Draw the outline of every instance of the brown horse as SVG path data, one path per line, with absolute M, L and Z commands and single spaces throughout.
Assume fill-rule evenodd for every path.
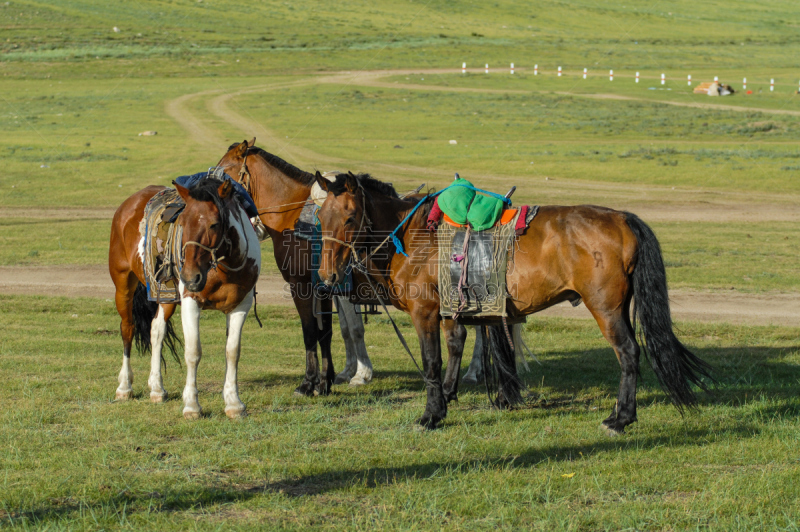
M 507 275 L 508 298 L 506 307 L 512 320 L 539 311 L 561 302 L 582 299 L 615 351 L 622 370 L 619 393 L 615 407 L 603 424 L 614 434 L 636 421 L 636 391 L 640 352 L 629 310 L 633 299 L 633 313 L 645 340 L 644 349 L 662 386 L 679 410 L 697 403 L 691 384 L 705 388 L 703 378 L 710 378 L 710 367 L 690 352 L 674 335 L 669 309 L 665 269 L 658 241 L 650 228 L 635 215 L 597 206 L 542 206 L 526 231 L 519 237 Z M 364 175 L 340 174 L 333 183 L 317 179 L 329 194 L 318 214 L 324 235 L 319 276 L 328 283 L 336 283 L 350 263 L 356 265 L 356 282 L 369 283 L 364 270 L 394 306 L 410 314 L 419 337 L 428 388 L 427 408 L 419 423 L 433 429 L 446 414 L 446 401 L 455 395 L 462 352 L 451 353 L 443 390 L 440 373 L 442 364 L 439 346 L 438 248 L 435 233 L 424 229 L 432 202 L 429 197 L 398 232 L 408 257 L 394 251 L 391 243 L 381 237 L 396 229 L 419 200 L 399 199 L 391 186 Z M 513 358 L 495 358 L 500 365 L 501 392 L 507 404 L 521 398 Z M 505 337 L 495 333 L 494 347 Z
M 331 318 L 329 314 L 322 314 L 322 330 L 318 328 L 313 306 L 311 243 L 295 236 L 294 229 L 302 209 L 309 197 L 315 176 L 254 145 L 255 139 L 232 145 L 217 165 L 230 175 L 237 176 L 251 195 L 260 212 L 260 216 L 273 241 L 274 256 L 283 277 L 290 287 L 290 292 L 300 317 L 306 353 L 306 376 L 294 393 L 307 396 L 329 393 L 336 377 L 331 356 Z M 462 346 L 467 332 L 458 325 L 449 324 L 445 332 L 449 346 Z M 363 326 L 358 330 L 352 331 L 351 342 L 363 344 Z M 323 312 L 331 311 L 331 301 L 324 298 L 321 302 Z M 322 362 L 321 372 L 317 353 L 318 342 L 320 347 Z
M 259 210 L 260 216 L 272 240 L 275 259 L 284 279 L 289 286 L 292 298 L 300 317 L 306 353 L 306 372 L 303 382 L 295 390 L 296 394 L 308 396 L 329 394 L 336 375 L 331 356 L 331 299 L 321 299 L 322 325 L 321 330 L 315 317 L 312 278 L 311 242 L 295 236 L 294 229 L 302 208 L 308 200 L 311 187 L 315 179 L 314 175 L 299 169 L 287 162 L 253 145 L 254 139 L 232 145 L 216 165 L 229 175 L 238 177 L 249 193 Z M 322 360 L 321 371 L 317 352 L 317 343 L 320 347 Z
M 199 336 L 199 314 L 201 309 L 216 309 L 227 315 L 226 375 L 223 392 L 226 414 L 233 418 L 243 415 L 246 407 L 238 397 L 237 370 L 241 344 L 241 330 L 252 303 L 261 262 L 259 243 L 254 229 L 233 193 L 232 182 L 206 178 L 190 189 L 176 187 L 186 205 L 178 220 L 183 227 L 181 248 L 184 256 L 181 264 L 179 290 L 181 301 L 187 371 L 183 415 L 188 419 L 198 419 L 202 413 L 197 399 L 196 372 L 202 353 Z M 161 377 L 161 352 L 163 342 L 174 348 L 174 335 L 169 321 L 175 309 L 175 304 L 157 304 L 147 300 L 143 260 L 144 244 L 139 228 L 148 200 L 167 187 L 149 186 L 125 200 L 115 213 L 112 224 L 109 253 L 109 270 L 116 289 L 116 305 L 121 318 L 121 330 L 124 352 L 116 398 L 121 401 L 131 398 L 133 377 L 130 364 L 130 354 L 133 341 L 143 350 L 151 349 L 150 396 L 152 402 L 163 402 L 167 396 Z

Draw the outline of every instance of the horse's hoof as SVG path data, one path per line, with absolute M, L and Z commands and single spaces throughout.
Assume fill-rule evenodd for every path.
M 226 408 L 225 411 L 226 416 L 230 419 L 239 419 L 247 416 L 247 412 L 246 414 L 246 409 L 243 405 L 242 407 Z
M 165 392 L 160 393 L 158 392 L 151 392 L 150 395 L 150 399 L 151 403 L 162 403 L 166 401 L 168 396 L 169 395 Z
M 601 427 L 605 430 L 607 435 L 611 437 L 615 437 L 624 434 L 624 427 L 619 425 L 615 422 L 609 422 L 605 421 L 601 423 Z
M 117 391 L 116 393 L 115 400 L 118 401 L 127 401 L 131 399 L 132 399 L 132 391 L 130 390 L 125 392 Z
M 334 385 L 344 384 L 350 382 L 353 377 L 343 372 L 335 376 L 334 383 Z
M 470 385 L 477 385 L 483 383 L 483 378 L 477 376 L 473 374 L 466 374 L 462 379 L 462 383 Z
M 363 377 L 356 375 L 349 381 L 349 386 L 354 387 L 362 386 L 367 385 L 369 381 L 365 380 Z
M 434 430 L 439 428 L 439 423 L 441 420 L 429 414 L 426 414 L 417 420 L 417 430 Z
M 316 394 L 313 388 L 308 388 L 303 384 L 294 390 L 294 395 L 300 397 L 310 397 Z
M 190 411 L 184 410 L 183 415 L 186 420 L 192 421 L 199 420 L 201 417 L 201 412 L 199 411 Z

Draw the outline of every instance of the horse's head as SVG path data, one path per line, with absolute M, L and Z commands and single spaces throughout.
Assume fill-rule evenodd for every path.
M 217 167 L 223 169 L 224 172 L 233 177 L 237 177 L 248 171 L 247 166 L 247 155 L 248 149 L 254 147 L 256 139 L 254 138 L 250 141 L 245 140 L 242 142 L 231 145 L 228 150 L 218 163 Z M 241 181 L 241 178 L 237 180 Z
M 357 178 L 351 173 L 337 175 L 336 180 L 331 183 L 317 171 L 316 180 L 320 187 L 329 194 L 317 214 L 319 219 L 323 236 L 320 263 L 318 273 L 322 281 L 327 285 L 335 285 L 342 280 L 353 251 L 364 236 L 369 224 L 366 212 L 366 200 L 364 188 L 360 184 Z
M 187 204 L 180 218 L 183 226 L 182 247 L 184 256 L 180 279 L 189 292 L 199 292 L 204 289 L 209 269 L 216 266 L 217 261 L 223 259 L 219 255 L 220 249 L 227 239 L 226 234 L 229 227 L 228 213 L 235 208 L 233 196 L 233 186 L 230 180 L 220 181 L 210 177 L 202 180 L 190 189 L 176 185 L 177 190 Z

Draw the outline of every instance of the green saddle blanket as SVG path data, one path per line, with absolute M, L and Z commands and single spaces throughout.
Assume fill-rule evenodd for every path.
M 438 200 L 439 208 L 451 219 L 455 222 L 462 225 L 469 224 L 474 231 L 483 231 L 494 226 L 501 216 L 505 203 L 500 199 L 476 193 L 471 182 L 458 177 L 450 187 L 439 195 Z

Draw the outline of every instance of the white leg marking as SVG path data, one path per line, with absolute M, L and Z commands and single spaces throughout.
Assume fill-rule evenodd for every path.
M 195 300 L 189 297 L 183 297 L 181 301 L 182 306 L 181 313 L 184 336 L 185 350 L 185 360 L 187 368 L 186 385 L 183 392 L 184 409 L 183 414 L 186 419 L 199 419 L 202 411 L 198 401 L 198 393 L 196 385 L 197 379 L 197 368 L 202 355 L 202 351 L 199 334 L 199 323 L 200 309 Z M 184 294 L 184 287 L 182 281 L 179 285 L 179 293 Z
M 227 315 L 228 337 L 226 347 L 226 368 L 225 381 L 223 389 L 223 396 L 225 403 L 225 413 L 230 418 L 237 418 L 245 415 L 245 406 L 239 398 L 238 389 L 238 365 L 241 349 L 241 335 L 243 326 L 252 304 L 253 298 L 251 291 L 236 308 Z
M 335 377 L 334 384 L 342 384 L 351 380 L 354 376 L 358 368 L 356 347 L 353 341 L 348 320 L 348 315 L 343 308 L 347 306 L 353 307 L 350 303 L 337 296 L 335 298 L 336 307 L 339 312 L 338 315 L 341 333 L 345 346 L 346 354 L 346 360 L 344 369 Z
M 116 391 L 116 400 L 129 400 L 132 396 L 132 391 L 133 375 L 130 363 L 130 357 L 123 356 L 122 367 L 118 377 L 119 386 Z
M 356 313 L 355 305 L 348 303 L 344 306 L 344 310 L 347 315 L 347 324 L 350 330 L 350 337 L 356 354 L 357 362 L 357 370 L 355 375 L 350 382 L 350 386 L 356 386 L 368 384 L 372 380 L 373 372 L 371 361 L 368 355 L 364 339 L 365 330 L 361 316 Z
M 150 396 L 151 402 L 158 403 L 166 400 L 167 394 L 163 387 L 163 383 L 161 371 L 161 357 L 166 328 L 166 324 L 163 307 L 159 306 L 158 311 L 151 324 L 151 365 L 148 383 L 151 391 Z

